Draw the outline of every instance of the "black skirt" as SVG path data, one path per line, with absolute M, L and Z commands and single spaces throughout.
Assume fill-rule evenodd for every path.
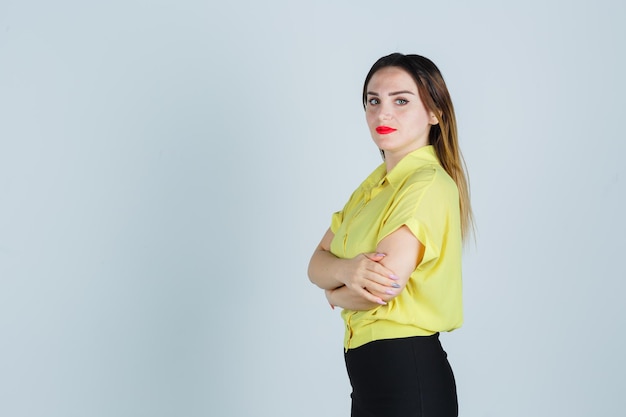
M 349 378 L 352 386 L 352 417 L 458 417 L 458 407 L 455 380 L 445 352 L 440 344 L 438 333 L 434 335 L 382 340 L 371 342 L 357 348 L 348 350 L 344 355 Z

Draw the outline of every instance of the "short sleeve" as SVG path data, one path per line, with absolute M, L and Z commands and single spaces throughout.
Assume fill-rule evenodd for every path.
M 412 175 L 397 194 L 384 221 L 378 238 L 378 242 L 405 224 L 425 248 L 424 256 L 421 265 L 438 260 L 441 252 L 449 217 L 454 210 L 458 208 L 458 194 L 456 186 L 448 176 L 443 176 L 435 167 L 428 167 Z
M 334 213 L 333 214 L 331 220 L 331 224 L 330 228 L 333 233 L 336 234 L 343 220 L 343 211 L 339 211 Z

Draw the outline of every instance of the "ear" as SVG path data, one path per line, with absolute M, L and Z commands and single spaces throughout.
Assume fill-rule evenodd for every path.
M 429 122 L 431 125 L 435 125 L 439 124 L 439 120 L 437 118 L 435 113 L 434 112 L 430 112 L 430 118 Z

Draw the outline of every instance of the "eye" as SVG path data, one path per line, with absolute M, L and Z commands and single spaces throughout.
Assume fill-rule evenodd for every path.
M 371 105 L 376 105 L 380 103 L 380 100 L 377 98 L 371 98 L 368 100 L 368 104 Z
M 408 100 L 400 98 L 399 98 L 395 100 L 396 104 L 400 105 L 404 105 L 408 104 Z

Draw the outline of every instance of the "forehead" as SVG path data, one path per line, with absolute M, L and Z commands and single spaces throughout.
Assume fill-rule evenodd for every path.
M 408 72 L 401 68 L 397 67 L 384 67 L 373 74 L 368 83 L 368 91 L 380 92 L 383 91 L 396 91 L 405 90 L 417 92 L 418 88 L 414 80 Z

